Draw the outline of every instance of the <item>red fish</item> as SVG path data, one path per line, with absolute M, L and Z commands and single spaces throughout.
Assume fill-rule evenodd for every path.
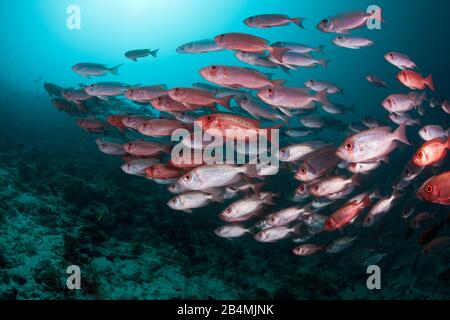
M 205 90 L 194 88 L 175 88 L 167 91 L 170 98 L 186 105 L 193 105 L 206 106 L 211 108 L 215 110 L 215 104 L 217 103 L 223 106 L 228 109 L 230 108 L 230 100 L 231 96 L 221 97 L 223 98 L 217 98 L 210 92 Z
M 94 119 L 78 119 L 77 122 L 78 125 L 89 132 L 97 133 L 101 133 L 106 129 L 106 125 L 104 122 Z
M 178 120 L 156 119 L 151 119 L 153 120 L 148 120 L 143 123 L 138 127 L 138 131 L 142 134 L 148 136 L 154 137 L 171 136 L 174 130 L 182 128 L 187 129 L 189 128 Z
M 158 155 L 162 152 L 170 154 L 171 150 L 171 146 L 152 142 L 141 140 L 132 142 L 126 143 L 123 147 L 125 151 L 131 155 L 141 157 L 150 157 Z
M 123 123 L 122 119 L 123 120 L 126 116 L 116 115 L 112 115 L 107 118 L 107 122 L 112 126 L 116 127 L 118 129 L 122 132 L 127 128 Z
M 445 205 L 450 205 L 450 170 L 439 175 L 432 177 L 423 183 L 419 190 L 417 194 L 420 199 L 430 202 Z
M 215 37 L 215 40 L 218 46 L 228 49 L 238 51 L 242 51 L 258 53 L 263 53 L 267 51 L 272 54 L 272 55 L 277 61 L 281 62 L 283 53 L 289 49 L 281 47 L 275 47 L 268 45 L 267 40 L 259 37 L 244 33 L 225 33 L 227 34 L 222 34 Z
M 436 138 L 424 143 L 414 155 L 412 161 L 418 166 L 427 166 L 440 164 L 446 157 L 447 151 L 450 147 L 450 138 Z
M 245 140 L 247 139 L 252 140 L 246 134 L 250 135 L 252 139 L 257 139 L 259 135 L 266 136 L 269 141 L 271 141 L 272 131 L 280 126 L 276 126 L 265 129 L 260 128 L 260 123 L 256 120 L 231 114 L 220 113 L 216 114 L 212 114 L 203 116 L 194 121 L 197 125 L 201 126 L 203 131 L 212 130 L 216 130 L 219 136 L 226 138 L 232 134 L 238 140 Z M 214 134 L 210 131 L 212 136 Z
M 411 89 L 423 90 L 427 87 L 428 87 L 433 91 L 435 91 L 435 87 L 433 82 L 432 75 L 428 76 L 429 77 L 424 78 L 418 73 L 414 71 L 410 70 L 402 70 L 397 76 L 397 78 L 402 84 Z
M 172 166 L 159 163 L 145 169 L 146 174 L 147 178 L 156 179 L 168 179 L 177 178 L 181 176 L 185 171 L 179 168 L 172 167 Z
M 341 208 L 331 215 L 326 221 L 323 228 L 327 231 L 332 231 L 336 230 L 341 229 L 354 220 L 359 214 L 362 210 L 371 204 L 370 198 L 370 194 L 366 194 L 362 200 L 358 202 L 357 200 L 352 201 L 346 204 Z

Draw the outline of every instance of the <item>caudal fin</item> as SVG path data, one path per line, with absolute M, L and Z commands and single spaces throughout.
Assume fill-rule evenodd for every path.
M 121 64 L 118 65 L 110 69 L 111 73 L 115 75 L 119 75 L 118 70 L 119 72 L 119 68 L 123 65 Z
M 300 28 L 305 29 L 305 28 L 303 24 L 303 23 L 305 19 L 306 18 L 298 17 L 296 18 L 291 18 L 290 20 L 295 24 L 300 27 Z
M 227 109 L 229 110 L 231 109 L 230 105 L 230 101 L 232 97 L 233 99 L 233 95 L 229 95 L 231 96 L 220 97 L 222 98 L 217 98 L 217 103 L 221 105 Z
M 274 87 L 277 87 L 282 86 L 288 81 L 284 80 L 272 80 L 271 83 Z
M 319 45 L 318 47 L 317 45 L 316 51 L 322 54 L 326 53 L 324 51 L 324 49 L 325 45 Z
M 320 103 L 326 106 L 332 107 L 334 105 L 328 100 L 327 93 L 327 89 L 325 89 L 323 90 L 318 92 L 315 97 L 315 100 Z
M 149 54 L 156 58 L 159 51 L 159 49 L 155 49 L 157 50 L 149 51 Z
M 406 133 L 406 126 L 405 124 L 401 124 L 395 131 L 393 134 L 394 135 L 394 139 L 408 145 L 412 145 L 411 144 L 408 139 Z
M 326 68 L 328 68 L 328 63 L 331 61 L 327 59 L 319 59 L 318 62 L 319 64 Z
M 268 50 L 274 58 L 276 60 L 280 63 L 283 63 L 282 58 L 283 54 L 287 51 L 289 50 L 289 49 L 282 47 L 278 47 L 272 46 L 274 47 L 268 47 Z
M 433 92 L 437 91 L 435 89 L 435 84 L 434 86 L 432 75 L 431 75 L 427 77 L 424 82 L 425 82 L 425 83 Z

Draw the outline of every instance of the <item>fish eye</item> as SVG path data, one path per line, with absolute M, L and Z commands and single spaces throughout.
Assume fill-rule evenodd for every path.
M 316 191 L 320 190 L 319 189 L 319 186 L 317 185 L 312 188 Z
M 171 202 L 172 204 L 176 204 L 177 200 L 176 202 L 176 199 L 172 199 Z
M 422 157 L 423 159 L 423 152 L 421 151 L 420 150 L 417 154 L 417 158 L 421 159 Z
M 227 213 L 231 213 L 232 211 L 232 209 L 230 208 L 228 208 L 224 211 Z
M 431 184 L 427 186 L 425 190 L 427 193 L 432 193 L 434 189 L 434 188 Z
M 367 216 L 366 218 L 366 222 L 370 223 L 372 221 L 372 217 L 371 216 Z
M 211 116 L 206 116 L 205 119 L 206 121 L 211 122 L 213 119 L 213 117 Z
M 346 143 L 345 148 L 347 150 L 351 151 L 353 148 L 353 144 L 349 142 L 350 143 Z
M 301 185 L 299 188 L 300 191 L 303 192 L 305 191 L 305 185 Z
M 306 174 L 307 173 L 307 169 L 305 167 L 301 167 L 300 172 L 300 174 Z
M 187 181 L 191 180 L 192 176 L 189 174 L 188 174 L 184 176 L 184 180 Z
M 274 90 L 272 88 L 268 88 L 267 91 L 269 94 L 273 94 Z
M 256 235 L 258 238 L 263 238 L 263 233 L 261 232 Z
M 270 218 L 271 223 L 272 222 L 275 222 L 276 221 L 276 217 L 274 216 Z
M 405 168 L 404 172 L 407 176 L 408 174 L 409 176 L 410 172 L 409 168 Z
M 328 19 L 323 19 L 321 22 L 321 24 L 326 25 L 328 23 Z
M 392 53 L 391 53 L 388 55 L 392 58 L 394 58 L 394 54 Z
M 341 36 L 336 37 L 340 40 L 342 40 L 344 38 Z

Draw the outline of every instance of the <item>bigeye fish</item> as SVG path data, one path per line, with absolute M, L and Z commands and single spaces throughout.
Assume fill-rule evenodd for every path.
M 215 234 L 220 237 L 225 238 L 235 238 L 240 237 L 246 234 L 250 233 L 250 230 L 240 225 L 236 224 L 228 224 L 230 225 L 226 225 L 216 228 L 214 231 Z
M 391 210 L 395 201 L 402 196 L 398 191 L 394 191 L 389 197 L 382 198 L 372 206 L 369 212 L 363 221 L 363 226 L 368 227 L 373 225 L 379 221 L 383 216 Z
M 177 195 L 168 201 L 167 205 L 174 210 L 181 211 L 189 213 L 192 213 L 192 209 L 201 208 L 206 206 L 212 202 L 221 202 L 223 201 L 219 193 L 207 193 L 199 191 L 188 191 Z
M 159 159 L 149 158 L 143 158 L 139 159 L 135 159 L 128 162 L 127 162 L 121 166 L 122 171 L 130 175 L 145 176 L 146 176 L 145 169 L 150 167 L 157 163 L 161 162 L 160 161 Z
M 371 40 L 363 37 L 337 36 L 332 42 L 336 45 L 340 47 L 351 49 L 360 49 L 360 48 L 374 45 L 374 42 Z
M 110 68 L 103 64 L 91 63 L 80 63 L 73 66 L 72 69 L 74 72 L 87 78 L 89 78 L 92 76 L 103 76 L 109 73 L 110 73 L 114 75 L 118 75 L 119 68 L 123 65 L 121 64 L 114 67 Z
M 251 115 L 258 120 L 262 118 L 270 120 L 280 120 L 287 121 L 287 118 L 279 113 L 277 111 L 263 103 L 259 99 L 246 95 L 235 96 L 235 99 L 241 108 L 248 112 Z
M 313 141 L 287 146 L 279 150 L 279 160 L 283 162 L 293 162 L 301 159 L 315 151 L 316 151 L 323 147 L 327 145 L 327 143 L 320 141 Z
M 393 133 L 389 127 L 381 127 L 367 130 L 356 134 L 345 140 L 345 142 L 338 148 L 336 153 L 341 159 L 351 163 L 354 162 L 370 162 L 384 157 L 391 153 L 397 146 L 397 141 L 410 145 L 406 135 L 405 125 L 401 124 Z
M 449 133 L 449 131 L 442 128 L 442 126 L 436 125 L 428 125 L 423 127 L 419 130 L 419 134 L 422 139 L 426 141 L 429 141 L 438 138 L 444 137 L 448 137 Z
M 421 93 L 411 92 L 408 94 L 393 94 L 389 96 L 383 100 L 382 105 L 386 110 L 392 113 L 404 113 L 409 111 L 421 105 L 426 98 L 426 93 Z
M 144 58 L 150 55 L 156 58 L 158 53 L 159 49 L 154 50 L 148 49 L 139 49 L 135 50 L 132 50 L 125 53 L 125 57 L 135 62 L 137 62 L 139 58 Z
M 369 13 L 361 11 L 354 11 L 345 13 L 332 17 L 326 18 L 317 24 L 316 28 L 323 32 L 334 33 L 347 34 L 351 30 L 364 27 L 367 25 L 367 21 L 374 18 L 377 19 L 374 15 L 374 13 Z M 380 16 L 378 19 L 383 23 L 383 19 Z
M 280 41 L 273 43 L 272 46 L 277 47 L 282 47 L 292 52 L 295 52 L 303 54 L 307 54 L 313 52 L 317 52 L 323 54 L 324 52 L 324 45 L 320 45 L 316 47 L 312 47 L 304 44 L 293 42 L 281 41 Z
M 344 96 L 344 90 L 340 88 L 339 88 L 334 84 L 330 82 L 324 81 L 313 80 L 309 80 L 304 83 L 305 87 L 306 87 L 316 92 L 318 92 L 326 89 L 328 94 L 343 94 Z
M 383 88 L 388 86 L 387 83 L 378 77 L 374 75 L 367 75 L 366 78 L 366 80 L 372 84 L 377 87 Z
M 221 51 L 225 50 L 225 49 L 217 45 L 217 43 L 212 39 L 203 39 L 205 40 L 201 40 L 189 42 L 182 45 L 175 50 L 179 53 L 188 54 L 195 54 L 213 52 Z
M 398 68 L 402 70 L 409 69 L 416 69 L 417 67 L 415 63 L 411 60 L 411 58 L 404 54 L 396 52 L 389 52 L 385 54 L 384 58 L 390 63 Z
M 292 18 L 286 15 L 280 14 L 260 14 L 262 15 L 257 15 L 249 17 L 244 20 L 244 24 L 250 27 L 259 28 L 268 28 L 282 26 L 286 26 L 292 23 L 298 26 L 304 30 L 303 22 L 305 18 L 295 17 L 297 18 Z

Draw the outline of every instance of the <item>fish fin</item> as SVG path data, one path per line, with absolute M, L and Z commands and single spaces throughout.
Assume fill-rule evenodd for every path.
M 138 62 L 138 59 L 136 58 L 131 58 L 132 61 L 137 62 Z
M 370 194 L 366 194 L 362 200 L 361 201 L 361 202 L 364 206 L 365 207 L 369 206 L 371 204 L 371 200 L 370 196 L 371 196 Z M 355 218 L 356 220 L 356 217 Z
M 274 80 L 270 82 L 272 83 L 271 84 L 275 87 L 283 86 L 287 81 L 285 80 Z
M 325 45 L 319 45 L 318 47 L 317 45 L 316 51 L 322 54 L 326 53 L 324 51 L 324 49 Z
M 355 186 L 360 186 L 361 184 L 361 176 L 360 174 L 356 174 L 352 176 L 351 180 L 351 184 Z
M 291 75 L 290 70 L 289 68 L 283 65 L 280 65 L 280 68 L 286 73 L 290 75 Z
M 319 64 L 326 68 L 328 68 L 328 63 L 331 61 L 327 59 L 319 59 L 318 62 Z
M 408 139 L 406 133 L 406 126 L 405 124 L 401 124 L 395 131 L 393 134 L 394 135 L 394 139 L 403 143 L 407 145 L 411 145 L 411 144 Z
M 431 74 L 429 77 L 428 75 L 428 77 L 424 79 L 424 83 L 434 92 L 436 91 L 432 76 Z
M 215 192 L 211 194 L 211 200 L 214 202 L 223 203 L 225 200 L 222 194 L 220 193 L 222 192 Z
M 233 97 L 233 95 L 229 95 L 231 96 L 220 97 L 222 98 L 215 98 L 217 99 L 217 103 L 221 105 L 227 109 L 230 110 L 230 101 Z
M 282 63 L 282 57 L 285 52 L 289 50 L 289 49 L 281 47 L 268 47 L 268 50 L 275 59 L 276 60 L 281 63 Z
M 292 233 L 297 234 L 297 235 L 302 233 L 301 232 L 302 223 L 299 223 L 295 225 L 292 228 Z
M 109 102 L 109 97 L 107 96 L 96 96 L 103 101 Z
M 119 68 L 124 64 L 120 64 L 110 69 L 110 72 L 114 75 L 119 75 L 118 70 L 119 72 Z
M 290 20 L 295 24 L 301 28 L 304 29 L 306 28 L 304 26 L 303 23 L 305 19 L 306 18 L 300 17 L 296 17 L 298 18 L 291 18 Z
M 274 203 L 273 198 L 277 196 L 276 194 L 268 193 L 263 199 L 264 203 L 270 205 L 275 205 L 275 201 Z
M 259 177 L 257 169 L 257 166 L 254 164 L 247 164 L 243 166 L 244 168 L 243 174 L 248 177 Z
M 291 112 L 284 108 L 280 107 L 278 109 L 287 116 L 290 117 L 292 117 L 293 116 Z
M 153 51 L 149 50 L 149 54 L 156 58 L 159 51 L 159 49 L 155 49 L 157 50 L 151 50 Z
M 260 195 L 261 190 L 264 185 L 264 184 L 262 181 L 261 183 L 251 184 L 251 188 L 254 193 L 258 196 Z
M 332 107 L 334 105 L 328 100 L 327 93 L 327 89 L 325 89 L 318 92 L 315 97 L 315 100 L 326 106 L 328 106 Z
M 191 213 L 194 211 L 191 209 L 183 209 L 185 210 L 180 210 L 187 213 Z

